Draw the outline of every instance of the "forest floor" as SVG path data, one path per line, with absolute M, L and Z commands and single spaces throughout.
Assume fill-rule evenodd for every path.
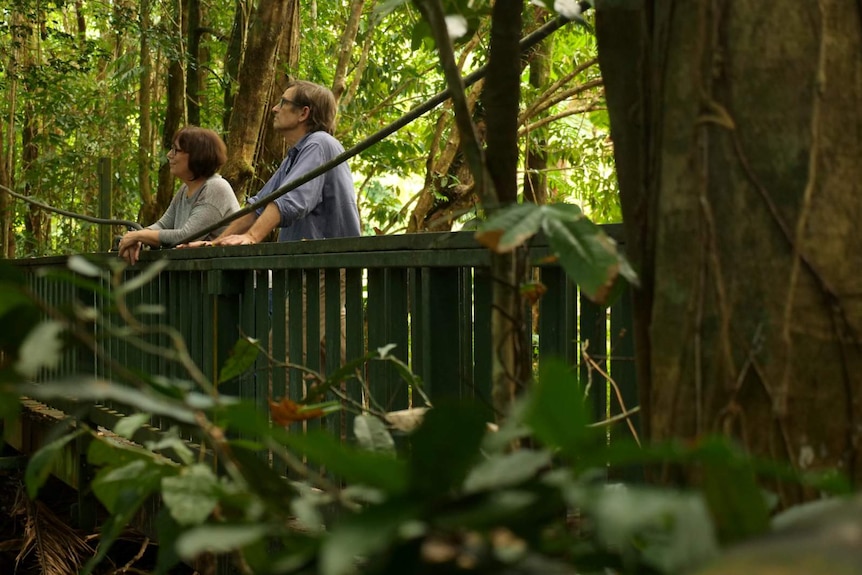
M 24 483 L 24 469 L 11 465 L 0 469 L 0 575 L 77 575 L 81 566 L 94 554 L 99 541 L 98 530 L 90 533 L 74 528 L 74 511 L 78 501 L 77 492 L 58 480 L 50 478 L 35 501 L 28 499 Z M 143 534 L 128 529 L 112 546 L 109 556 L 94 570 L 93 575 L 148 575 L 154 570 L 158 547 Z M 170 575 L 196 575 L 195 571 L 181 564 L 170 571 Z M 16 454 L 3 445 L 2 460 L 14 462 Z

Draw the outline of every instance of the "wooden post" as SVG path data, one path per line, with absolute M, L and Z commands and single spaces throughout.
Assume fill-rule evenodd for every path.
M 99 217 L 105 219 L 110 219 L 112 216 L 112 159 L 103 157 L 99 161 Z M 112 231 L 111 226 L 106 225 L 102 225 L 99 230 L 99 251 L 106 252 L 110 251 L 112 244 Z

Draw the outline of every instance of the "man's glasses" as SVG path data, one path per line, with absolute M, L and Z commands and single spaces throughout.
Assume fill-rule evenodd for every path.
M 299 103 L 293 100 L 283 97 L 281 97 L 279 106 L 282 107 L 286 104 L 289 104 L 295 107 L 300 108 L 305 107 L 305 105 Z

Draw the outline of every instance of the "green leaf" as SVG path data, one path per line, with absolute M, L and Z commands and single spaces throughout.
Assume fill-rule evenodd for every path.
M 288 433 L 283 430 L 274 430 L 274 435 L 284 444 L 298 451 L 310 460 L 325 466 L 327 471 L 339 476 L 349 483 L 356 483 L 378 488 L 390 494 L 403 493 L 407 483 L 407 473 L 403 462 L 388 456 L 357 449 L 344 445 L 330 433 L 320 431 L 310 432 L 304 435 Z
M 570 212 L 552 208 L 545 211 L 549 216 L 543 222 L 543 229 L 548 239 L 550 246 L 559 259 L 561 265 L 569 277 L 578 284 L 582 291 L 592 300 L 600 304 L 606 303 L 616 282 L 622 277 L 636 283 L 636 276 L 624 257 L 618 252 L 615 242 L 598 226 L 584 217 L 572 218 Z
M 218 484 L 218 479 L 209 467 L 203 464 L 197 464 L 183 468 L 179 474 L 162 478 L 161 493 L 164 503 L 170 510 L 171 516 L 181 525 L 198 525 L 203 523 L 210 515 L 217 505 L 216 488 Z
M 370 451 L 392 455 L 395 455 L 395 443 L 385 424 L 379 418 L 369 415 L 361 414 L 354 419 L 354 433 L 360 446 Z
M 36 499 L 39 490 L 44 484 L 51 472 L 54 464 L 59 460 L 68 444 L 85 433 L 83 428 L 69 433 L 47 444 L 34 453 L 29 460 L 25 473 L 25 483 L 27 487 L 27 492 L 30 499 Z
M 470 468 L 479 456 L 481 443 L 487 428 L 487 411 L 472 402 L 444 403 L 437 404 L 425 414 L 422 425 L 410 437 L 410 486 L 416 497 L 423 498 L 433 497 L 447 492 L 453 488 L 461 486 Z
M 267 536 L 274 527 L 261 523 L 245 525 L 205 525 L 193 528 L 181 534 L 176 541 L 175 548 L 180 557 L 185 560 L 191 560 L 205 552 L 224 553 L 237 549 L 260 540 Z
M 767 504 L 760 487 L 757 483 L 752 462 L 723 438 L 706 439 L 699 447 L 697 458 L 702 461 L 703 468 L 702 481 L 702 491 L 714 520 L 720 541 L 730 543 L 745 540 L 768 531 L 770 516 Z
M 533 429 L 535 436 L 546 445 L 560 448 L 572 456 L 577 456 L 585 440 L 593 434 L 587 426 L 588 419 L 584 401 L 584 394 L 580 384 L 571 367 L 556 359 L 546 359 L 541 362 L 539 378 L 528 399 L 528 404 L 525 411 L 525 423 Z
M 170 461 L 136 444 L 120 441 L 101 435 L 93 438 L 88 447 L 87 459 L 90 464 L 99 467 L 109 466 L 114 467 L 120 466 L 133 461 L 142 460 L 151 461 L 165 465 L 174 465 Z
M 499 211 L 481 225 L 475 236 L 481 244 L 498 253 L 506 253 L 522 245 L 536 234 L 541 227 L 544 215 L 541 207 L 531 203 L 516 204 Z
M 116 467 L 110 467 L 100 470 L 92 483 L 93 492 L 110 513 L 114 514 L 120 512 L 130 493 L 136 498 L 145 498 L 157 489 L 163 477 L 175 474 L 178 469 L 141 458 Z
M 58 365 L 62 357 L 63 342 L 60 336 L 65 329 L 62 323 L 51 320 L 40 323 L 27 334 L 20 348 L 15 368 L 23 377 L 34 378 L 42 368 L 53 369 Z
M 482 462 L 471 470 L 464 483 L 464 490 L 469 493 L 479 491 L 500 489 L 517 485 L 537 475 L 538 472 L 551 464 L 552 457 L 548 451 L 537 451 L 522 449 L 517 451 L 500 455 L 496 455 Z
M 147 413 L 137 413 L 132 415 L 121 418 L 114 427 L 114 432 L 120 436 L 128 439 L 132 439 L 136 431 L 149 422 L 151 415 Z
M 229 356 L 219 374 L 218 384 L 226 382 L 240 375 L 253 366 L 260 352 L 258 345 L 258 340 L 250 337 L 243 337 L 238 340 L 231 351 Z

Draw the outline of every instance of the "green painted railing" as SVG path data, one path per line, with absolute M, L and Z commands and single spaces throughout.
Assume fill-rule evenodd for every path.
M 474 397 L 490 407 L 491 337 L 491 283 L 489 277 L 490 253 L 476 243 L 471 232 L 352 238 L 239 247 L 145 252 L 136 268 L 125 271 L 127 282 L 157 259 L 168 259 L 167 267 L 150 282 L 129 291 L 126 300 L 131 310 L 163 308 L 163 313 L 138 315 L 147 326 L 170 325 L 182 335 L 192 359 L 213 379 L 240 335 L 255 337 L 277 362 L 261 354 L 253 371 L 223 385 L 222 391 L 251 399 L 267 410 L 267 399 L 304 396 L 302 371 L 279 364 L 284 358 L 318 371 L 333 372 L 344 358 L 352 359 L 389 344 L 396 344 L 391 353 L 408 364 L 421 379 L 431 401 L 445 396 Z M 637 404 L 629 296 L 625 294 L 608 310 L 590 303 L 552 260 L 547 244 L 538 238 L 531 243 L 529 255 L 535 276 L 547 289 L 537 305 L 524 316 L 534 319 L 524 332 L 524 344 L 534 346 L 537 362 L 553 354 L 566 360 L 591 382 L 591 395 L 597 420 L 620 412 L 619 396 L 629 409 Z M 55 376 L 80 372 L 112 379 L 121 368 L 172 378 L 189 379 L 182 366 L 160 354 L 147 353 L 120 337 L 110 337 L 99 327 L 92 333 L 116 363 L 89 353 L 68 353 Z M 109 304 L 103 295 L 87 293 L 72 284 L 48 280 L 36 269 L 65 267 L 67 258 L 55 257 L 15 262 L 30 272 L 32 288 L 51 305 L 64 306 L 76 299 L 109 313 Z M 387 411 L 422 405 L 422 397 L 409 391 L 391 364 L 371 362 L 364 373 L 368 395 Z M 329 415 L 321 425 L 337 430 L 351 429 L 348 413 Z M 361 385 L 347 385 L 345 392 L 353 401 L 369 401 Z M 152 335 L 148 343 L 167 346 L 166 335 Z M 619 241 L 619 227 L 607 225 L 606 230 Z M 611 376 L 616 386 L 610 388 L 602 372 Z M 107 406 L 119 413 L 129 410 L 124 406 Z M 344 282 L 343 310 L 338 300 Z M 158 428 L 170 422 L 153 421 Z M 116 312 L 108 315 L 119 323 Z

